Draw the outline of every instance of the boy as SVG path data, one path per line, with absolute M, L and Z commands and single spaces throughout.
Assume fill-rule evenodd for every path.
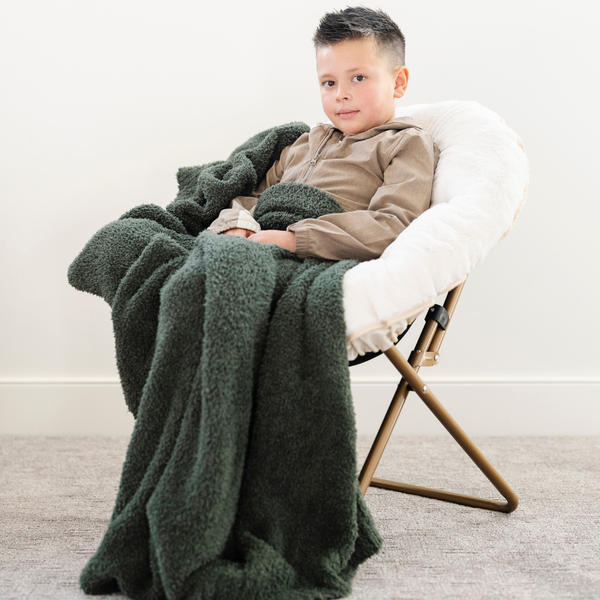
M 216 233 L 242 236 L 256 242 L 276 244 L 295 252 L 300 258 L 315 257 L 333 260 L 352 259 L 367 260 L 377 258 L 410 222 L 429 207 L 432 182 L 439 152 L 428 133 L 416 127 L 410 118 L 395 118 L 395 99 L 404 96 L 410 74 L 404 64 L 404 35 L 386 13 L 360 6 L 326 14 L 322 19 L 313 37 L 323 109 L 332 124 L 320 124 L 301 136 L 294 144 L 285 148 L 251 197 L 237 197 L 207 229 Z M 286 180 L 310 184 L 327 192 L 337 200 L 345 212 L 300 221 L 288 227 L 287 231 L 263 230 L 251 215 L 258 198 L 267 187 Z

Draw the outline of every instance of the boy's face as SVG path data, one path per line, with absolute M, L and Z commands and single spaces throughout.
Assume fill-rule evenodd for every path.
M 405 66 L 392 70 L 388 62 L 377 49 L 373 40 L 369 37 L 341 42 L 321 48 L 317 52 L 317 70 L 321 92 L 322 103 L 324 111 L 335 127 L 348 135 L 357 134 L 392 120 L 395 115 L 395 99 L 403 95 L 408 82 L 408 71 Z

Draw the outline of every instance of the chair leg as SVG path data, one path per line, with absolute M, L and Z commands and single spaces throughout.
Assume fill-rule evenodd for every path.
M 452 502 L 474 507 L 510 513 L 518 507 L 518 499 L 516 494 L 442 405 L 411 365 L 396 348 L 392 347 L 384 353 L 403 377 L 359 477 L 359 483 L 363 496 L 370 485 Z M 507 502 L 500 502 L 467 495 L 380 479 L 373 476 L 410 389 L 416 393 L 504 498 Z
M 403 407 L 410 389 L 403 378 L 396 390 L 395 394 L 380 428 L 369 452 L 368 456 L 363 465 L 359 478 L 359 484 L 363 497 L 373 479 L 374 474 L 383 453 L 395 426 L 398 418 Z

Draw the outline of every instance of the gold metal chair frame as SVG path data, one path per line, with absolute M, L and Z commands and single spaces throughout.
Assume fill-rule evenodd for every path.
M 359 484 L 363 497 L 369 486 L 378 487 L 456 503 L 473 507 L 510 513 L 518 507 L 518 499 L 516 494 L 448 412 L 417 373 L 421 367 L 432 366 L 439 363 L 439 350 L 464 285 L 464 281 L 448 293 L 445 300 L 443 310 L 438 305 L 429 310 L 441 312 L 444 318 L 426 319 L 426 324 L 412 353 L 407 361 L 395 346 L 384 352 L 387 357 L 402 376 L 388 410 L 359 475 Z M 503 497 L 507 502 L 497 501 L 377 478 L 374 474 L 410 391 L 414 391 Z

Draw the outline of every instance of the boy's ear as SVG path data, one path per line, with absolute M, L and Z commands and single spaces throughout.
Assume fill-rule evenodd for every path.
M 409 71 L 404 65 L 394 71 L 395 78 L 394 97 L 397 98 L 401 98 L 405 93 L 408 83 L 409 75 Z

